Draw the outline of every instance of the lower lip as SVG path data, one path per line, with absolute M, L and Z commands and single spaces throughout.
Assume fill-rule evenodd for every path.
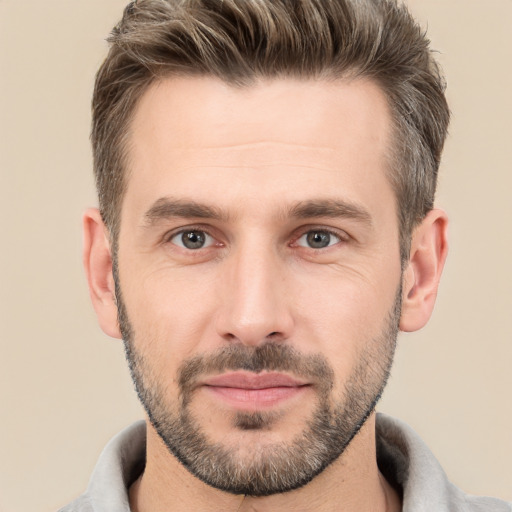
M 270 408 L 303 394 L 309 386 L 277 387 L 258 389 L 254 389 L 214 386 L 204 386 L 204 389 L 223 401 L 236 408 L 251 411 Z

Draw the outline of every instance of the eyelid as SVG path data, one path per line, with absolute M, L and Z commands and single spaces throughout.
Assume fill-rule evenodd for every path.
M 323 226 L 316 226 L 308 226 L 302 227 L 296 236 L 294 236 L 291 246 L 297 246 L 316 251 L 324 250 L 329 248 L 340 243 L 346 243 L 350 241 L 351 237 L 346 231 L 329 227 Z M 314 231 L 319 232 L 323 232 L 337 238 L 338 242 L 335 243 L 320 249 L 299 245 L 298 241 L 309 233 Z
M 299 229 L 295 230 L 296 234 L 292 236 L 292 242 L 288 245 L 293 246 L 297 245 L 297 241 L 305 235 L 312 231 L 324 232 L 339 239 L 340 242 L 349 242 L 352 238 L 346 231 L 330 227 L 319 225 L 310 225 L 308 226 L 303 226 Z M 218 240 L 218 235 L 214 234 L 212 229 L 208 226 L 193 224 L 189 225 L 181 226 L 165 233 L 162 238 L 162 243 L 173 243 L 172 239 L 184 233 L 194 231 L 202 232 L 213 239 L 217 243 L 203 247 L 206 248 L 210 247 L 213 245 L 225 245 Z M 319 249 L 310 248 L 313 250 L 318 251 Z M 172 244 L 179 247 L 177 244 Z M 327 246 L 326 249 L 332 246 Z
M 165 233 L 162 238 L 162 244 L 171 243 L 176 246 L 188 250 L 190 250 L 179 245 L 171 241 L 176 237 L 184 233 L 191 232 L 195 231 L 203 233 L 209 237 L 215 242 L 219 244 L 216 237 L 209 228 L 199 225 L 189 225 L 187 226 L 181 226 L 173 230 L 171 230 Z M 205 249 L 215 244 L 216 243 L 211 243 L 197 250 Z

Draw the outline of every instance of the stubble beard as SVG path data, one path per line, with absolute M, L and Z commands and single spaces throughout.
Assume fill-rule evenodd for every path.
M 270 341 L 255 347 L 233 344 L 207 355 L 199 355 L 182 362 L 178 371 L 179 399 L 171 404 L 162 383 L 158 382 L 146 356 L 135 347 L 133 330 L 121 294 L 118 279 L 116 279 L 116 295 L 120 326 L 124 342 L 126 356 L 136 391 L 152 425 L 169 450 L 191 474 L 210 486 L 230 493 L 254 496 L 265 496 L 294 490 L 308 483 L 341 455 L 374 410 L 387 382 L 395 350 L 401 306 L 401 290 L 398 291 L 394 305 L 379 336 L 365 343 L 357 363 L 345 384 L 341 396 L 333 397 L 334 377 L 335 373 L 323 355 L 303 355 L 289 345 Z M 247 447 L 209 441 L 199 420 L 194 417 L 191 406 L 196 381 L 205 374 L 236 370 L 285 372 L 314 382 L 317 395 L 317 404 L 303 431 L 290 442 L 268 443 L 256 447 L 247 453 Z M 264 434 L 279 420 L 279 412 L 237 412 L 233 418 L 233 425 L 239 432 L 248 431 Z

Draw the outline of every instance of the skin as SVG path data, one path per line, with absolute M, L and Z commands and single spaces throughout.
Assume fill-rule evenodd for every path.
M 382 331 L 403 279 L 401 331 L 421 329 L 430 316 L 446 254 L 447 217 L 440 209 L 431 211 L 413 233 L 410 259 L 402 275 L 400 262 L 397 204 L 386 173 L 390 143 L 390 117 L 384 94 L 370 81 L 334 82 L 281 79 L 236 89 L 213 78 L 170 78 L 153 85 L 141 98 L 130 129 L 129 177 L 122 205 L 118 260 L 119 278 L 136 345 L 148 359 L 156 379 L 167 391 L 170 401 L 178 399 L 176 376 L 181 361 L 235 343 L 256 346 L 270 340 L 289 344 L 302 354 L 322 354 L 335 371 L 333 395 L 339 396 L 365 345 Z M 287 493 L 258 498 L 240 497 L 211 488 L 190 474 L 170 453 L 148 422 L 147 469 L 129 493 L 135 511 L 237 510 L 400 511 L 399 497 L 379 472 L 375 460 L 375 414 L 371 415 L 342 456 L 304 487 Z M 243 445 L 242 458 L 273 442 L 288 442 L 303 430 L 317 403 L 314 387 L 269 405 L 256 398 L 234 403 L 201 387 L 192 397 L 191 407 L 209 440 L 229 446 Z M 92 298 L 101 327 L 109 335 L 120 339 L 112 273 L 112 257 L 108 235 L 97 210 L 91 209 L 84 216 L 84 260 Z M 257 411 L 266 407 L 279 413 L 279 420 L 268 431 L 242 431 L 233 427 L 233 414 L 242 407 Z M 209 233 L 208 244 L 198 251 L 182 248 L 180 230 L 191 228 Z M 312 230 L 332 232 L 330 246 L 320 249 L 308 248 L 306 236 Z M 176 201 L 209 207 L 217 215 L 200 216 L 189 210 L 176 215 Z M 298 204 L 337 205 L 336 215 L 310 211 L 295 216 Z

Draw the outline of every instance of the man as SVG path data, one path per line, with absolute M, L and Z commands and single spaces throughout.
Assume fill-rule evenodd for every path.
M 103 331 L 124 341 L 127 358 L 147 419 L 123 432 L 105 448 L 86 493 L 63 510 L 97 511 L 393 511 L 511 511 L 510 505 L 495 499 L 469 497 L 450 484 L 427 448 L 408 427 L 394 419 L 376 415 L 375 407 L 389 375 L 398 331 L 417 331 L 429 320 L 447 251 L 447 215 L 433 207 L 438 167 L 449 119 L 442 81 L 424 35 L 405 9 L 388 0 L 144 0 L 130 4 L 112 35 L 110 53 L 98 73 L 93 102 L 93 149 L 100 209 L 86 212 L 84 260 L 92 299 Z

